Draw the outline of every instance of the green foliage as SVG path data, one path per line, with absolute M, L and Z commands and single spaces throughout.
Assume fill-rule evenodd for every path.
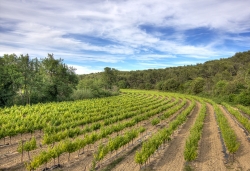
M 73 100 L 80 100 L 94 98 L 94 96 L 92 92 L 91 93 L 91 89 L 77 89 L 79 90 L 74 90 L 74 92 L 72 93 L 70 98 Z
M 185 122 L 186 119 L 188 114 L 191 112 L 195 105 L 195 103 L 196 102 L 192 101 L 192 104 L 178 115 L 176 119 L 170 123 L 168 128 L 164 128 L 159 131 L 142 144 L 142 147 L 140 151 L 138 152 L 137 150 L 135 157 L 135 162 L 141 165 L 142 164 L 144 164 L 148 159 L 160 146 L 160 145 L 169 140 L 171 135 L 178 127 L 180 125 Z
M 35 137 L 31 137 L 33 138 L 29 141 L 26 141 L 26 142 L 22 144 L 22 142 L 19 142 L 18 151 L 19 152 L 21 153 L 23 151 L 31 151 L 37 148 L 36 144 L 36 140 Z
M 35 137 L 32 137 L 28 142 L 27 140 L 24 144 L 22 141 L 20 142 L 19 143 L 17 150 L 20 154 L 21 153 L 24 151 L 27 151 L 28 153 L 29 160 L 30 158 L 29 152 L 37 148 L 36 141 Z
M 131 127 L 138 125 L 145 120 L 151 120 L 156 117 L 157 122 L 165 119 L 182 109 L 180 114 L 173 121 L 169 123 L 169 127 L 162 129 L 157 133 L 153 135 L 153 139 L 144 142 L 142 150 L 136 153 L 135 160 L 139 163 L 144 163 L 164 142 L 169 141 L 172 133 L 182 124 L 186 121 L 188 115 L 195 106 L 195 100 L 201 101 L 199 98 L 191 96 L 183 96 L 179 94 L 167 93 L 151 91 L 122 90 L 122 95 L 104 98 L 83 100 L 82 101 L 54 103 L 40 104 L 29 106 L 15 106 L 1 110 L 0 121 L 0 137 L 2 138 L 14 134 L 29 132 L 33 132 L 36 130 L 42 130 L 44 134 L 42 139 L 43 143 L 48 145 L 46 151 L 40 152 L 33 157 L 31 161 L 27 163 L 27 169 L 35 169 L 53 159 L 58 158 L 59 162 L 59 156 L 64 153 L 69 153 L 69 159 L 71 153 L 77 151 L 80 155 L 80 150 L 91 144 L 95 143 L 98 141 L 103 142 L 102 139 L 109 139 L 109 141 L 105 144 L 100 143 L 100 145 L 94 156 L 96 161 L 100 161 L 110 152 L 115 151 L 135 138 L 141 133 L 145 131 L 145 127 L 138 127 L 132 130 Z M 193 139 L 199 139 L 199 133 L 202 127 L 201 124 L 195 124 L 197 129 L 191 130 L 193 135 L 187 146 L 190 145 L 189 158 L 195 158 L 197 152 L 197 148 L 192 148 L 194 143 Z M 187 105 L 189 100 L 192 102 L 190 106 L 184 109 L 183 106 Z M 239 147 L 231 145 L 230 149 L 233 151 Z M 117 133 L 117 137 L 109 138 L 113 133 Z M 84 139 L 76 138 L 80 135 L 84 135 Z M 124 129 L 128 130 L 125 134 L 123 131 Z M 24 148 L 29 150 L 33 148 Z
M 224 105 L 229 112 L 231 114 L 245 127 L 248 132 L 250 132 L 250 123 L 249 119 L 245 117 L 237 110 L 236 110 L 232 107 L 226 103 L 222 103 L 222 105 Z
M 240 144 L 237 140 L 236 134 L 230 126 L 227 120 L 222 112 L 219 108 L 218 105 L 211 101 L 209 102 L 213 105 L 215 112 L 215 113 L 217 117 L 217 121 L 221 131 L 223 139 L 229 152 L 231 153 L 235 153 L 239 148 Z
M 128 87 L 128 85 L 126 81 L 124 80 L 119 80 L 121 81 L 117 81 L 119 82 L 117 83 L 119 88 L 123 89 Z
M 196 120 L 194 125 L 192 127 L 190 131 L 190 134 L 186 141 L 184 153 L 184 159 L 187 161 L 192 161 L 196 159 L 198 154 L 198 144 L 201 137 L 203 125 L 206 113 L 206 106 L 204 102 L 202 102 L 202 106 L 198 116 Z M 200 99 L 199 101 L 201 101 Z
M 246 89 L 245 91 L 243 91 L 237 96 L 236 101 L 237 102 L 240 104 L 247 106 L 250 106 L 250 90 L 247 91 Z
M 192 94 L 209 97 L 210 98 L 217 98 L 221 101 L 244 104 L 245 105 L 249 105 L 250 75 L 250 50 L 242 53 L 236 53 L 233 57 L 218 60 L 208 61 L 202 64 L 174 67 L 162 69 L 154 69 L 131 71 L 126 72 L 122 71 L 118 71 L 107 67 L 104 72 L 94 74 L 86 75 L 80 79 L 88 78 L 94 81 L 101 80 L 102 76 L 104 76 L 102 80 L 104 85 L 101 87 L 110 87 L 111 84 L 119 86 L 121 88 L 146 89 L 155 89 L 163 91 L 181 92 L 187 94 Z
M 75 73 L 75 69 L 64 64 L 62 59 L 58 60 L 54 58 L 53 54 L 48 54 L 48 57 L 40 60 L 36 59 L 30 59 L 28 54 L 26 55 L 20 55 L 18 58 L 15 54 L 7 55 L 7 54 L 0 58 L 0 107 L 5 106 L 10 106 L 15 104 L 19 105 L 32 104 L 40 102 L 57 101 L 68 100 L 71 94 L 76 87 L 78 79 Z
M 160 123 L 160 119 L 158 118 L 154 118 L 153 120 L 152 118 L 151 124 L 154 125 L 158 125 L 156 124 Z
M 117 70 L 113 68 L 112 69 L 108 67 L 105 67 L 104 70 L 102 78 L 103 80 L 104 85 L 106 89 L 111 89 L 116 82 L 117 80 L 117 78 L 116 78 L 118 70 Z
M 110 141 L 105 145 L 101 144 L 98 148 L 97 152 L 94 155 L 94 159 L 95 161 L 99 161 L 103 159 L 109 152 L 114 152 L 112 151 L 117 150 L 121 147 L 125 145 L 131 141 L 139 135 L 139 133 L 145 131 L 145 128 L 143 127 L 138 128 L 140 129 L 135 129 L 127 131 L 124 135 L 118 136 L 114 138 L 108 140 Z
M 204 78 L 198 77 L 196 78 L 194 78 L 196 79 L 192 81 L 191 86 L 191 90 L 194 94 L 198 94 L 202 92 L 203 90 L 204 84 L 205 86 L 205 82 Z
M 149 96 L 146 99 L 144 95 L 138 96 L 138 94 L 127 94 L 117 98 L 116 96 L 103 99 L 93 99 L 84 101 L 78 101 L 73 103 L 69 102 L 62 103 L 46 104 L 46 107 L 42 110 L 48 118 L 44 119 L 42 113 L 40 116 L 40 121 L 46 120 L 46 125 L 53 124 L 43 129 L 45 133 L 43 141 L 49 144 L 59 141 L 61 141 L 52 148 L 48 148 L 47 151 L 41 153 L 34 157 L 31 162 L 27 164 L 27 167 L 32 168 L 36 168 L 52 159 L 59 157 L 63 153 L 68 152 L 70 157 L 70 153 L 82 149 L 87 145 L 92 144 L 104 138 L 108 138 L 112 133 L 117 132 L 117 133 L 127 128 L 134 126 L 139 122 L 147 119 L 165 110 L 178 103 L 178 98 L 173 102 L 170 103 L 171 99 L 157 98 L 153 95 Z M 120 138 L 110 140 L 109 146 L 113 145 L 109 149 L 113 151 L 118 149 L 123 144 L 130 141 L 140 133 L 145 131 L 145 128 L 140 127 L 133 131 L 129 130 L 124 135 L 118 136 Z M 78 138 L 74 140 L 70 139 L 63 141 L 62 140 L 70 136 L 72 137 L 76 137 L 81 134 L 85 134 L 84 139 L 80 139 Z M 107 152 L 101 150 L 96 157 L 100 161 Z M 79 132 L 78 124 L 89 124 L 90 126 L 85 127 Z M 65 111 L 65 107 L 70 107 L 70 111 L 80 112 L 73 115 L 69 112 Z M 33 107 L 38 108 L 45 105 L 35 105 L 31 107 L 29 111 L 34 111 Z M 53 111 L 53 115 L 48 113 L 45 109 Z M 130 118 L 127 120 L 119 123 L 119 121 Z M 94 132 L 95 129 L 99 129 L 100 131 Z M 117 109 L 113 112 L 109 109 Z M 87 107 L 90 110 L 84 111 Z M 57 110 L 53 110 L 53 105 Z M 46 160 L 41 159 L 45 156 Z M 59 115 L 55 114 L 59 111 Z M 86 113 L 86 115 L 82 115 L 82 113 Z M 73 123 L 69 122 L 73 119 Z M 107 125 L 103 125 L 104 121 Z M 63 114 L 60 112 L 64 111 Z M 61 117 L 54 117 L 59 116 Z
M 241 105 L 237 105 L 238 108 L 246 114 L 250 116 L 250 107 L 246 107 Z

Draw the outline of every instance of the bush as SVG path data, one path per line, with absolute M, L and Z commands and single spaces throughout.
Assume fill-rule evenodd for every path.
M 245 106 L 250 106 L 250 91 L 244 91 L 242 92 L 238 95 L 236 99 L 237 103 L 241 104 Z
M 71 96 L 71 99 L 74 100 L 78 100 L 85 99 L 94 98 L 94 96 L 90 89 L 82 89 L 78 90 L 75 90 Z

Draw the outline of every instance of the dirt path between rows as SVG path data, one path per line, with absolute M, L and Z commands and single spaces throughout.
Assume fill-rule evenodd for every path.
M 196 119 L 201 108 L 201 104 L 198 102 L 196 102 L 196 105 L 194 109 L 188 117 L 186 122 L 179 128 L 174 137 L 170 142 L 168 146 L 163 152 L 163 153 L 156 156 L 156 161 L 152 162 L 149 167 L 150 167 L 150 170 L 171 171 L 176 170 L 180 171 L 183 170 L 185 161 L 184 158 L 183 153 L 184 151 L 186 138 L 188 137 L 190 130 Z
M 193 169 L 199 171 L 222 171 L 226 170 L 226 168 L 224 164 L 224 159 L 222 151 L 222 144 L 221 144 L 219 135 L 217 125 L 214 114 L 214 110 L 211 104 L 207 104 L 207 113 L 205 119 L 203 128 L 202 135 L 199 147 L 199 152 L 198 157 L 195 161 L 191 163 Z
M 220 108 L 227 119 L 231 128 L 235 131 L 237 138 L 240 143 L 240 146 L 238 151 L 236 152 L 235 157 L 236 161 L 232 164 L 228 164 L 227 168 L 231 170 L 237 170 L 250 171 L 250 142 L 248 141 L 246 136 L 243 131 L 235 122 L 230 116 L 231 115 L 227 113 L 221 105 Z

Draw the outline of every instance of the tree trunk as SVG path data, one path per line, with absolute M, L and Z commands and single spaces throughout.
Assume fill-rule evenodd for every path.
M 28 157 L 30 161 L 30 155 L 28 150 Z
M 60 163 L 59 162 L 59 158 L 60 156 L 57 157 L 58 161 L 58 166 Z
M 21 141 L 22 143 L 22 151 L 21 162 L 23 162 L 23 140 Z

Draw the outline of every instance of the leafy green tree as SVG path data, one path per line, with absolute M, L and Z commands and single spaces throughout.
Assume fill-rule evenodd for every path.
M 2 57 L 0 57 L 0 106 L 13 105 L 14 103 L 14 98 L 17 93 L 20 84 L 18 83 L 19 73 L 17 65 L 17 56 L 14 54 L 10 54 L 12 55 L 5 55 Z
M 126 81 L 124 80 L 120 80 L 118 83 L 118 87 L 123 89 L 128 87 L 128 85 Z
M 75 69 L 66 65 L 62 63 L 63 61 L 62 59 L 58 59 L 58 60 L 54 58 L 53 54 L 48 54 L 48 57 L 42 60 L 41 66 L 43 75 L 44 75 L 45 81 L 45 88 L 46 96 L 52 101 L 60 101 L 66 99 L 73 91 L 73 89 L 75 89 L 78 82 L 78 79 L 74 71 Z
M 194 78 L 196 79 L 192 81 L 192 86 L 191 84 L 192 88 L 192 92 L 195 94 L 197 94 L 203 92 L 203 88 L 205 84 L 205 82 L 204 78 L 198 77 L 196 78 Z
M 117 70 L 113 68 L 112 69 L 108 67 L 106 67 L 104 68 L 103 77 L 103 81 L 106 89 L 111 89 L 114 84 L 116 83 L 117 75 Z

